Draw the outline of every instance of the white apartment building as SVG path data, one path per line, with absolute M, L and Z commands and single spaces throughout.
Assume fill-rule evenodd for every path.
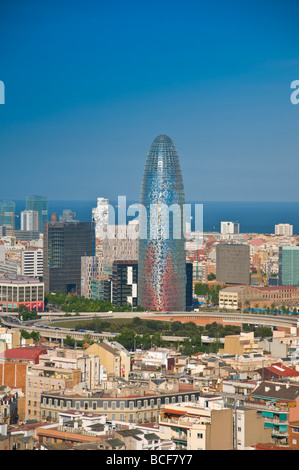
M 292 236 L 293 236 L 293 225 L 287 224 L 278 224 L 276 225 L 275 226 L 275 235 Z
M 230 234 L 238 234 L 239 232 L 239 223 L 237 223 L 229 221 L 225 221 L 221 222 L 221 234 L 225 235 Z
M 22 251 L 21 256 L 21 276 L 39 277 L 43 277 L 43 249 L 36 249 L 34 250 L 26 250 Z

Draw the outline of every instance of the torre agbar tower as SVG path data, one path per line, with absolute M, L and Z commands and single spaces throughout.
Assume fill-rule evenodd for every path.
M 185 200 L 183 182 L 179 159 L 176 149 L 172 140 L 167 135 L 160 135 L 154 139 L 146 159 L 141 190 L 139 217 L 139 236 L 138 289 L 138 304 L 149 310 L 166 311 L 186 311 L 186 264 L 184 226 L 185 222 L 184 211 Z

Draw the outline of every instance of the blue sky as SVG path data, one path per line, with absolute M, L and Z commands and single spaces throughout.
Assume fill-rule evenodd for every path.
M 118 195 L 124 195 L 130 200 L 138 200 L 145 158 L 153 139 L 160 134 L 167 134 L 173 139 L 180 157 L 187 201 L 223 200 L 228 201 L 299 201 L 298 175 L 299 165 L 299 145 L 298 140 L 299 106 L 290 102 L 290 83 L 299 78 L 299 1 L 192 1 L 188 0 L 114 1 L 18 1 L 0 0 L 0 79 L 5 83 L 5 104 L 0 106 L 0 199 L 23 199 L 32 194 L 44 195 L 52 199 L 78 199 L 91 200 L 101 196 L 116 200 Z

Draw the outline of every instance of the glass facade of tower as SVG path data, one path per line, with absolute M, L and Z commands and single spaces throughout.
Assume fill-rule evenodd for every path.
M 183 182 L 179 159 L 174 143 L 168 136 L 160 135 L 153 141 L 146 160 L 141 190 L 139 218 L 139 234 L 138 291 L 138 303 L 149 310 L 166 311 L 186 311 L 186 264 L 184 226 L 185 221 L 184 214 L 184 206 L 185 200 Z
M 26 199 L 26 210 L 32 210 L 38 212 L 38 231 L 43 234 L 43 229 L 44 223 L 48 221 L 48 199 L 47 197 L 39 196 L 28 196 Z
M 279 252 L 279 285 L 284 286 L 299 286 L 299 249 L 298 245 L 293 247 L 280 247 Z
M 15 227 L 14 215 L 15 213 L 15 209 L 16 205 L 14 201 L 0 201 L 0 226 L 5 225 L 10 225 L 11 227 L 12 223 Z
M 52 221 L 44 224 L 43 253 L 43 278 L 46 292 L 57 292 L 74 293 L 81 294 L 81 258 L 84 256 L 92 256 L 93 252 L 94 234 L 93 224 L 89 222 L 62 222 Z

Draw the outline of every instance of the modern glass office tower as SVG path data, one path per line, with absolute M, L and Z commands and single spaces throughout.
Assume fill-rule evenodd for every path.
M 15 222 L 14 218 L 16 205 L 14 201 L 0 201 L 0 226 L 5 225 L 14 225 L 15 227 Z
M 172 140 L 167 135 L 160 135 L 154 139 L 146 159 L 141 190 L 139 218 L 139 235 L 138 290 L 138 303 L 149 310 L 166 311 L 186 311 L 186 264 L 184 226 L 185 222 L 184 211 L 185 200 L 183 182 L 179 159 L 176 149 Z
M 43 253 L 43 278 L 45 286 L 45 292 L 57 292 L 74 293 L 81 294 L 81 258 L 85 256 L 92 256 L 93 252 L 94 234 L 93 224 L 90 222 L 80 222 L 76 221 L 68 222 L 62 222 L 52 221 L 44 224 Z
M 39 196 L 28 196 L 26 199 L 26 210 L 32 210 L 38 212 L 38 231 L 43 234 L 43 229 L 44 223 L 48 221 L 48 199 L 47 197 Z
M 279 285 L 284 286 L 299 286 L 299 246 L 285 246 L 279 248 Z

